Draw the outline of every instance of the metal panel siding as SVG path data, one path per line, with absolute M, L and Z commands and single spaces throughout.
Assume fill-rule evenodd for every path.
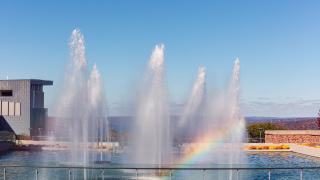
M 8 81 L 0 81 L 0 89 L 5 90 L 13 90 L 13 96 L 9 97 L 0 97 L 1 102 L 2 101 L 19 102 L 20 104 L 21 115 L 19 116 L 4 116 L 4 117 L 7 121 L 16 134 L 22 134 L 29 135 L 30 121 L 30 80 L 12 80 Z

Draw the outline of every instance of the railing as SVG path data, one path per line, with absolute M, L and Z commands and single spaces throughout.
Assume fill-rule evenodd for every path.
M 286 170 L 299 171 L 299 179 L 302 180 L 304 179 L 304 171 L 309 170 L 317 170 L 317 173 L 320 169 L 320 167 L 267 167 L 269 168 L 261 167 L 250 167 L 228 168 L 230 167 L 223 168 L 215 167 L 209 168 L 187 167 L 158 167 L 160 168 L 152 167 L 103 167 L 81 166 L 39 166 L 9 165 L 0 165 L 0 169 L 4 170 L 2 171 L 3 176 L 3 180 L 7 180 L 8 175 L 8 170 L 14 168 L 19 168 L 32 169 L 34 174 L 33 179 L 39 180 L 39 171 L 42 169 L 60 169 L 67 170 L 67 175 L 64 179 L 70 180 L 74 179 L 73 170 L 101 170 L 99 179 L 105 179 L 105 170 L 130 170 L 134 172 L 133 179 L 139 179 L 139 173 L 144 171 L 153 170 L 157 172 L 166 171 L 165 176 L 171 180 L 173 178 L 172 174 L 176 171 L 197 171 L 201 172 L 203 180 L 205 180 L 207 172 L 214 171 L 229 171 L 235 172 L 233 177 L 237 180 L 241 179 L 239 175 L 241 171 L 265 171 L 267 174 L 266 179 L 271 180 L 272 173 L 281 170 Z M 161 172 L 160 175 L 164 175 Z M 49 178 L 51 177 L 46 177 Z

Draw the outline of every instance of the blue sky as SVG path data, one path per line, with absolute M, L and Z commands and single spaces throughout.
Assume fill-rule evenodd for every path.
M 75 28 L 79 28 L 85 36 L 87 56 L 90 65 L 97 63 L 99 69 L 103 75 L 111 114 L 119 114 L 132 100 L 134 96 L 134 89 L 144 70 L 151 52 L 155 44 L 164 43 L 166 47 L 166 56 L 167 78 L 172 104 L 181 104 L 185 102 L 196 75 L 198 66 L 202 65 L 206 66 L 208 73 L 208 85 L 212 88 L 223 87 L 229 79 L 234 59 L 239 56 L 241 63 L 242 111 L 246 116 L 315 116 L 320 106 L 320 81 L 319 77 L 320 57 L 320 1 L 299 1 L 295 0 L 281 1 L 274 0 L 266 1 L 172 1 L 168 0 L 158 1 L 145 0 L 129 1 L 116 0 L 99 1 L 0 1 L 0 79 L 31 78 L 51 79 L 56 85 L 45 89 L 47 94 L 46 104 L 50 109 L 54 106 L 56 97 L 63 80 L 65 65 L 69 58 L 68 42 L 71 31 Z

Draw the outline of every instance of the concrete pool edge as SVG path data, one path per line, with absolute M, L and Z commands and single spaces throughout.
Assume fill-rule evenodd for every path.
M 290 148 L 292 151 L 293 152 L 301 154 L 320 158 L 320 148 L 313 147 L 300 145 L 296 144 L 292 144 L 291 143 Z
M 292 152 L 301 154 L 314 157 L 320 158 L 320 148 L 313 147 L 301 145 L 293 143 L 277 143 L 279 144 L 271 143 L 246 143 L 245 142 L 244 147 L 253 146 L 271 146 L 282 145 L 284 144 L 289 146 L 291 148 L 289 149 L 263 149 L 251 150 L 244 148 L 244 151 L 249 152 Z

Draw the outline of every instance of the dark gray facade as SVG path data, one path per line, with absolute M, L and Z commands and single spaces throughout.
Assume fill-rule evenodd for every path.
M 0 116 L 4 116 L 3 117 L 17 135 L 29 135 L 27 136 L 41 135 L 41 133 L 45 131 L 45 124 L 47 116 L 47 110 L 44 106 L 44 96 L 43 85 L 53 85 L 53 81 L 49 81 L 33 79 L 29 79 L 27 80 L 0 80 Z

